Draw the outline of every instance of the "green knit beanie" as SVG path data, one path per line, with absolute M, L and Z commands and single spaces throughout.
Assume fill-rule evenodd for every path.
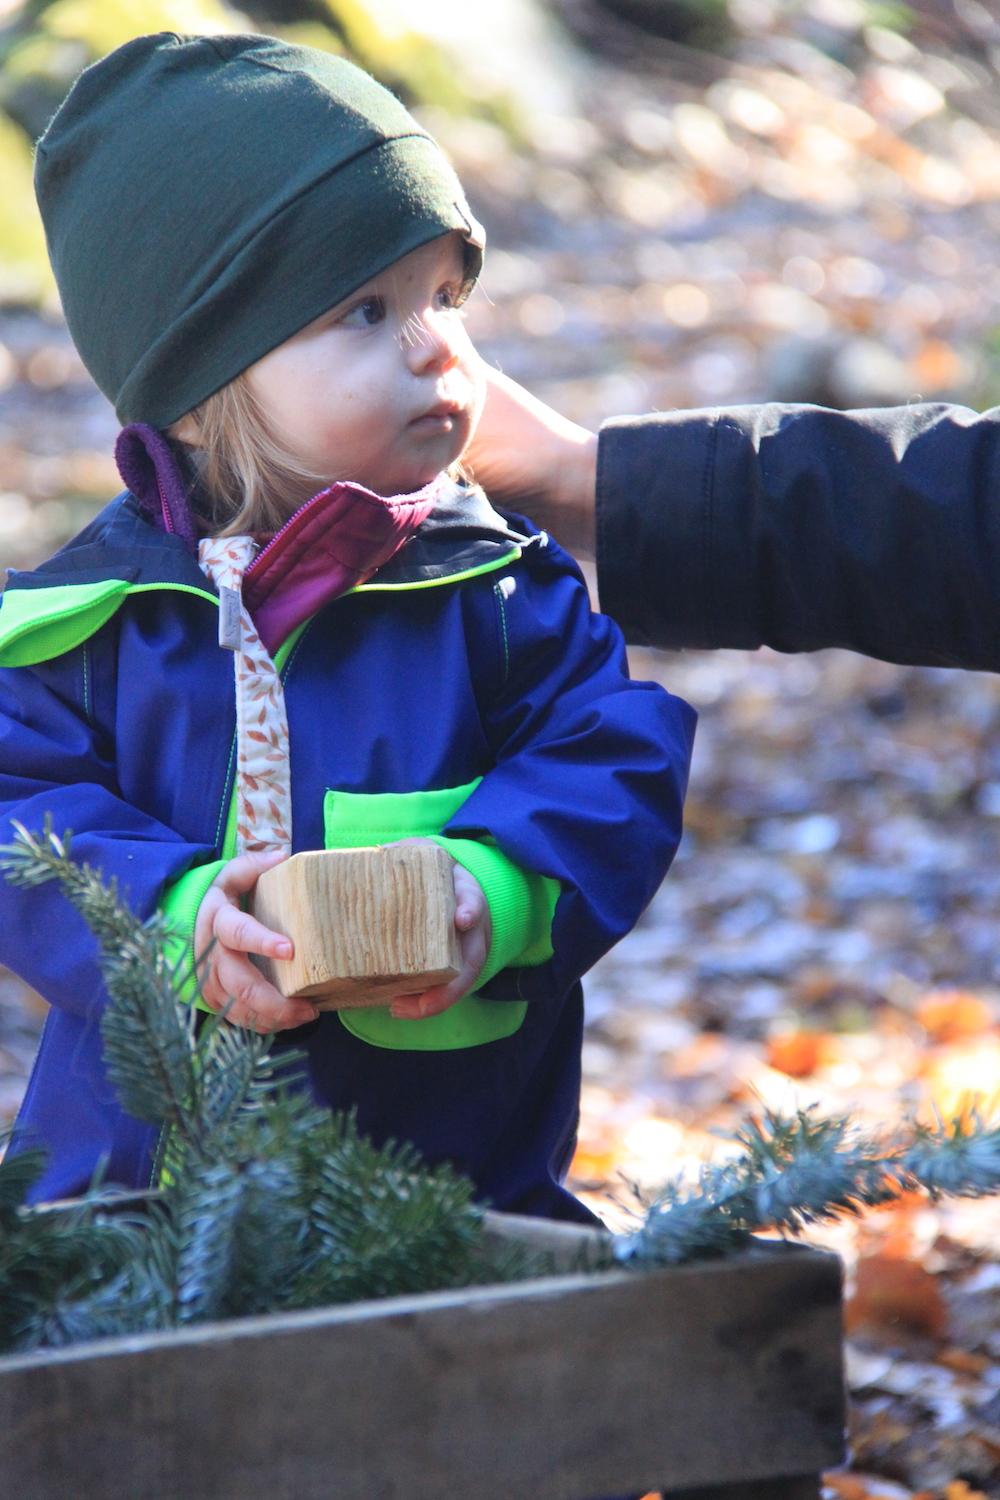
M 464 234 L 468 274 L 480 272 L 484 236 L 443 153 L 396 99 L 370 76 L 343 59 L 261 35 L 183 36 L 164 33 L 136 38 L 90 67 L 78 79 L 37 145 L 35 187 L 69 331 L 96 383 L 114 404 L 120 419 L 165 427 L 397 259 L 451 229 Z

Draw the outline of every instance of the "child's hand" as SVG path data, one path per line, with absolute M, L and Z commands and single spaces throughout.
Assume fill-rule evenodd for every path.
M 261 874 L 287 857 L 276 852 L 245 854 L 232 859 L 224 866 L 203 898 L 196 918 L 194 945 L 201 992 L 207 1004 L 216 1012 L 229 1005 L 225 1018 L 231 1022 L 262 1034 L 293 1028 L 316 1019 L 319 1013 L 309 1001 L 284 998 L 247 956 L 252 953 L 287 959 L 294 953 L 290 939 L 270 930 L 239 907 L 239 897 L 251 892 Z
M 455 923 L 459 936 L 462 959 L 461 972 L 448 984 L 435 986 L 422 993 L 396 997 L 391 1003 L 390 1012 L 395 1019 L 416 1020 L 439 1014 L 472 990 L 485 961 L 492 938 L 492 923 L 486 898 L 478 881 L 462 866 L 452 860 L 456 902 Z M 429 842 L 417 839 L 400 842 Z

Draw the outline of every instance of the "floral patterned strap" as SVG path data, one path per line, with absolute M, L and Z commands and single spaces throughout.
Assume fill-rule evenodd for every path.
M 243 575 L 255 553 L 256 545 L 249 535 L 200 540 L 198 551 L 200 568 L 216 585 L 225 600 L 224 590 L 231 590 L 238 602 L 238 639 L 233 635 L 237 723 L 237 853 L 275 850 L 291 853 L 291 800 L 288 725 L 282 682 L 272 659 L 262 643 L 240 595 Z

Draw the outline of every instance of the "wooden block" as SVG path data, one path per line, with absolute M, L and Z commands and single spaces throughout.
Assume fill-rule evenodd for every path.
M 296 951 L 292 960 L 254 959 L 282 995 L 308 997 L 324 1010 L 385 1005 L 394 995 L 418 992 L 451 979 L 461 970 L 461 955 L 456 931 L 452 860 L 441 846 L 429 843 L 299 853 L 260 876 L 250 908 L 259 921 L 292 939 Z

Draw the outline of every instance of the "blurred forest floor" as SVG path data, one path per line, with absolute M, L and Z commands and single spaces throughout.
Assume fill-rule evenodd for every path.
M 491 240 L 483 286 L 470 303 L 470 327 L 485 356 L 584 424 L 629 411 L 784 397 L 851 406 L 925 399 L 1000 402 L 1000 24 L 979 0 L 914 0 L 908 7 L 855 0 L 730 0 L 731 32 L 721 52 L 642 35 L 593 0 L 561 0 L 547 11 L 524 0 L 489 7 L 497 45 L 472 7 L 429 5 L 473 88 L 509 90 L 519 127 L 514 138 L 491 118 L 457 118 L 431 106 L 419 111 L 453 156 Z M 623 1219 L 621 1176 L 650 1185 L 727 1148 L 723 1133 L 761 1102 L 786 1108 L 813 1102 L 882 1129 L 913 1113 L 960 1111 L 971 1092 L 1000 1104 L 1000 684 L 988 675 L 906 669 L 838 652 L 791 659 L 769 652 L 666 655 L 634 651 L 632 668 L 688 698 L 701 712 L 684 849 L 639 929 L 589 976 L 583 1115 L 572 1184 L 614 1223 Z M 1000 1212 L 989 1202 L 940 1208 L 909 1202 L 815 1236 L 844 1254 L 851 1279 L 849 1373 L 853 1397 L 852 1468 L 827 1479 L 829 1500 L 964 1500 L 1000 1495 Z M 0 557 L 14 567 L 36 562 L 120 487 L 109 457 L 117 424 L 79 365 L 57 313 L 8 305 L 0 311 Z M 45 1007 L 9 975 L 0 981 L 0 1118 L 15 1112 Z

